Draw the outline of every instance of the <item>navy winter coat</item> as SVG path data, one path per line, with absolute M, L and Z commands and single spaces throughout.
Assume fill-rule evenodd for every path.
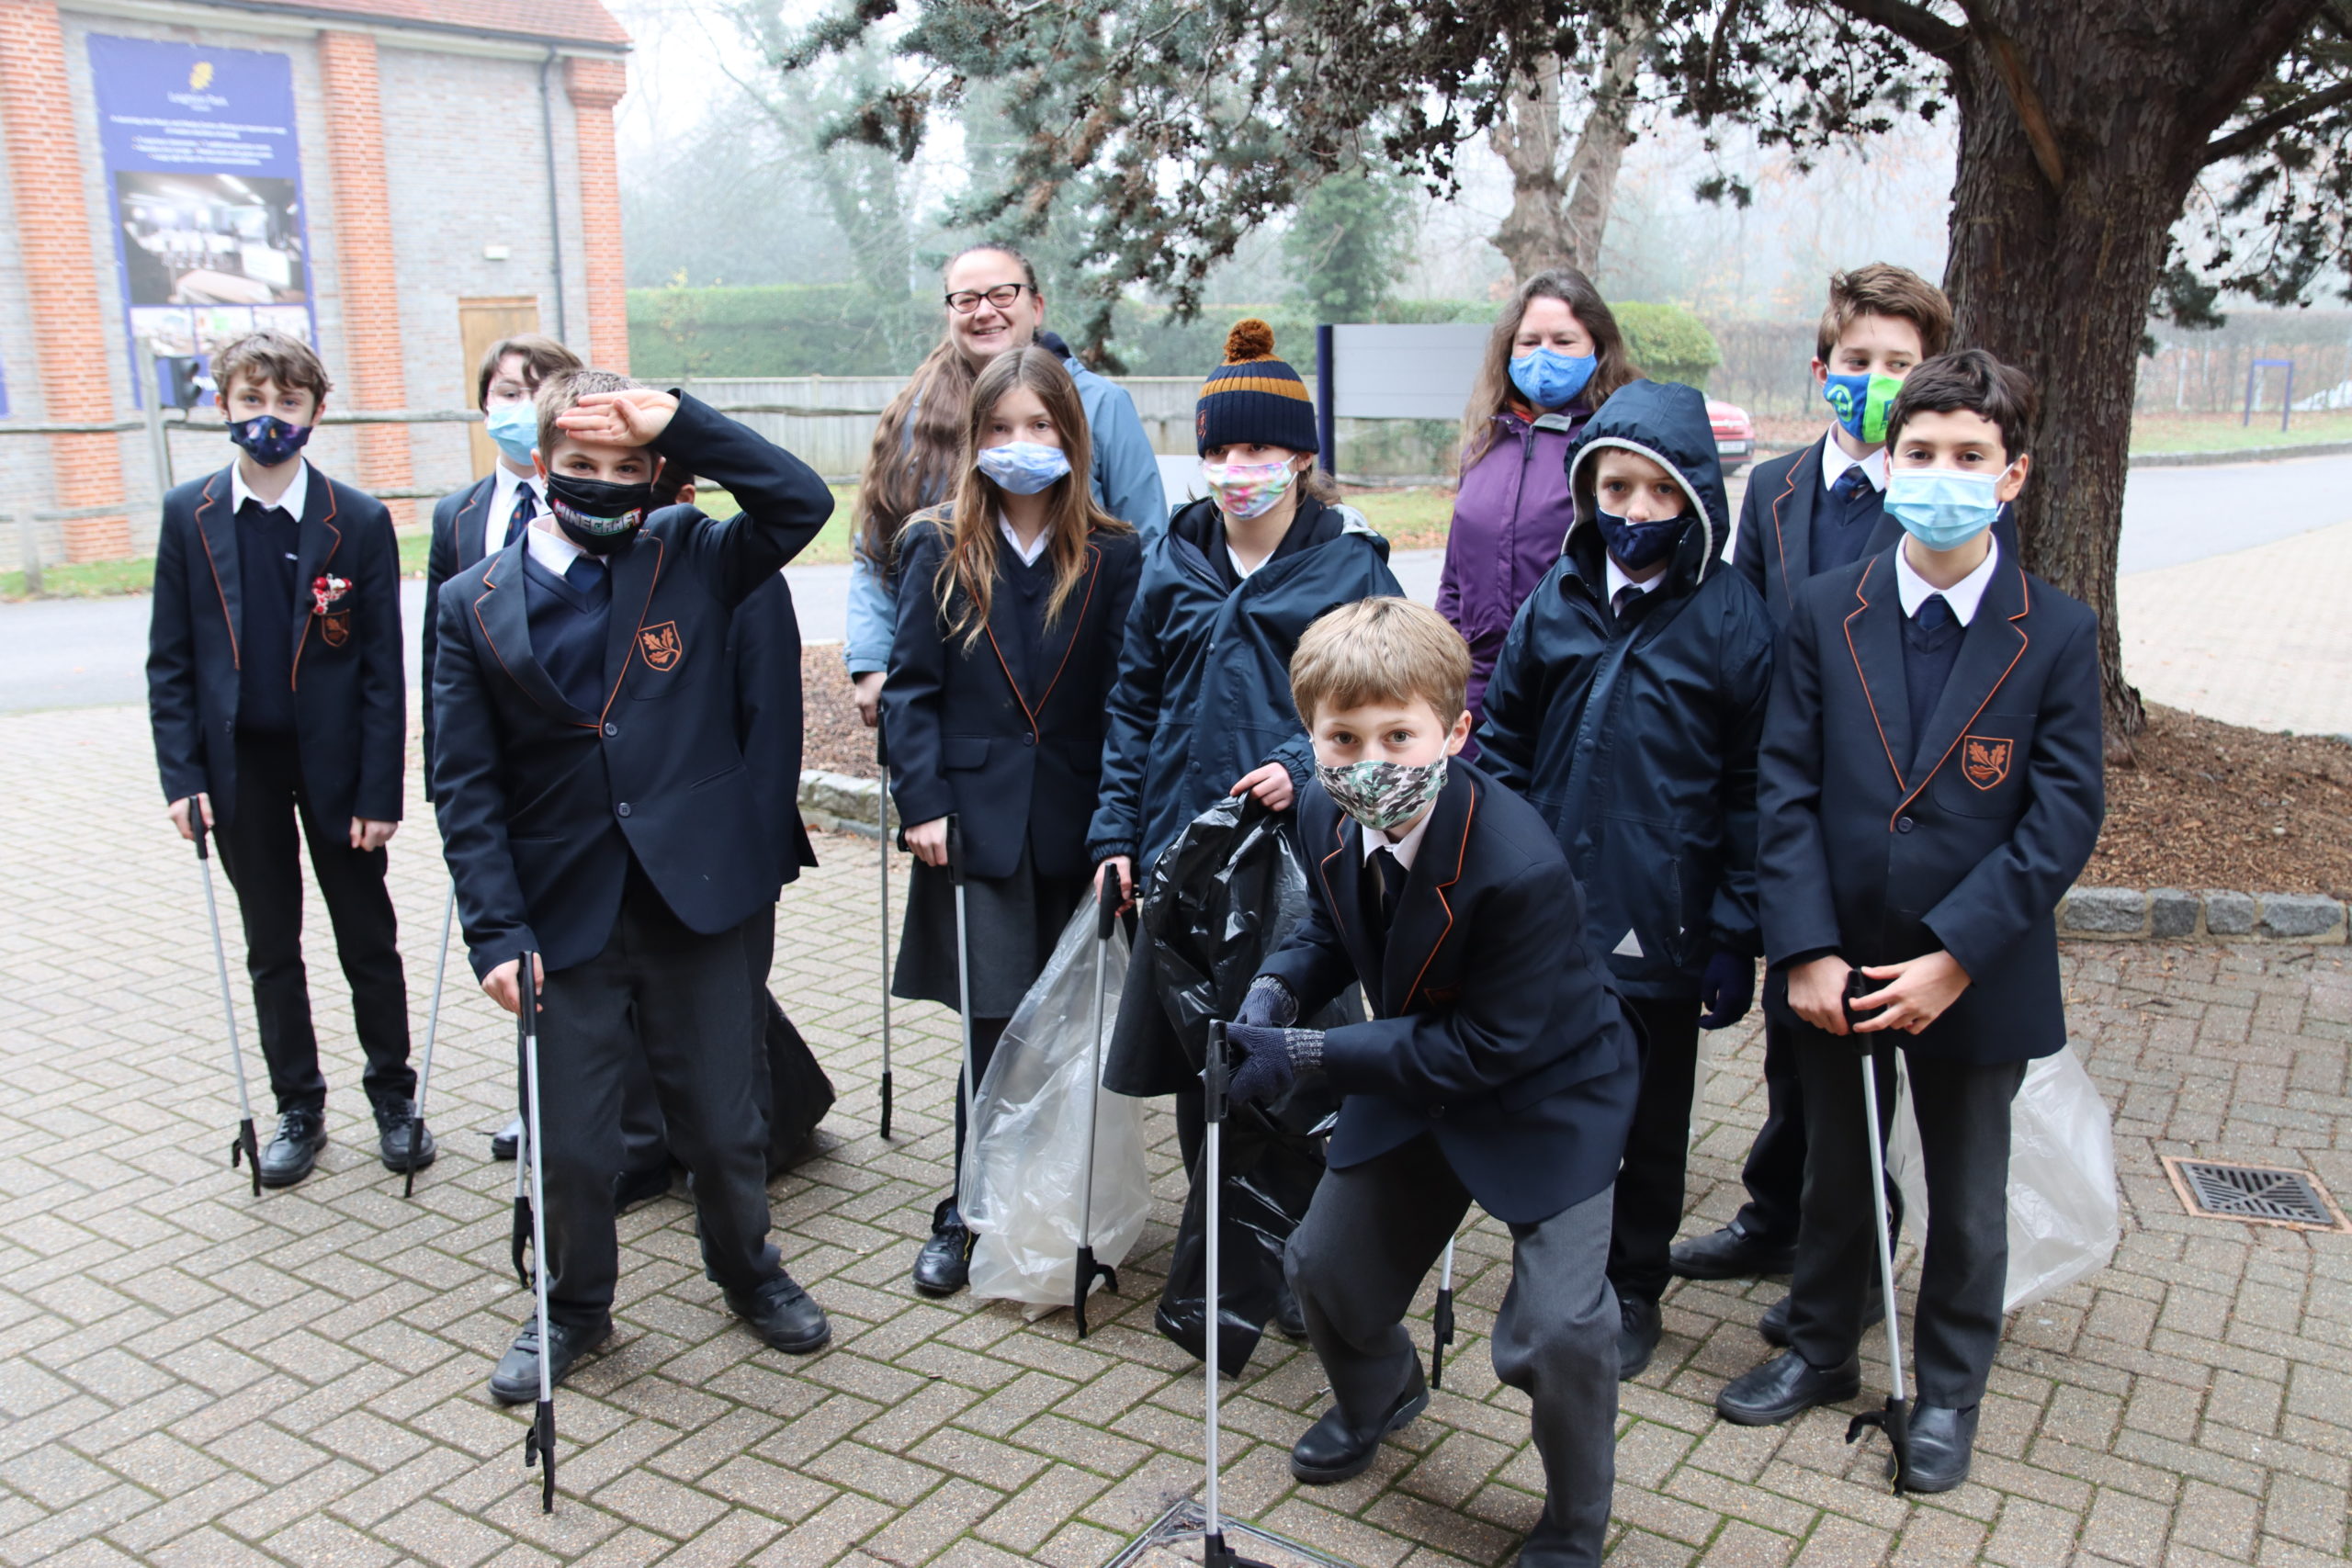
M 1567 465 L 1576 512 L 1562 555 L 1517 615 L 1487 689 L 1480 766 L 1529 798 L 1556 834 L 1588 900 L 1588 934 L 1628 996 L 1695 998 L 1706 960 L 1717 947 L 1754 956 L 1758 951 L 1756 875 L 1758 757 L 1771 676 L 1774 632 L 1761 596 L 1719 558 L 1728 520 L 1713 436 L 1701 393 L 1681 384 L 1638 381 L 1617 392 L 1594 416 Z M 1609 610 L 1604 549 L 1594 518 L 1595 457 L 1611 446 L 1637 452 L 1672 471 L 1689 496 L 1688 523 L 1662 582 L 1620 618 Z
M 1289 544 L 1231 590 L 1202 547 L 1219 538 L 1214 501 L 1199 500 L 1175 511 L 1166 530 L 1148 543 L 1109 708 L 1098 806 L 1088 836 L 1088 856 L 1096 863 L 1116 853 L 1135 856 L 1140 874 L 1197 814 L 1247 773 L 1270 761 L 1281 761 L 1300 788 L 1313 776 L 1312 749 L 1289 697 L 1288 661 L 1305 628 L 1326 611 L 1368 597 L 1403 595 L 1387 567 L 1387 543 L 1353 510 L 1301 497 Z

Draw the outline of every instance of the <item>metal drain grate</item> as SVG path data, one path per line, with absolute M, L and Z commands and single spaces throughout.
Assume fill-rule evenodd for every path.
M 2166 1156 L 2163 1161 L 2185 1208 L 2191 1213 L 2303 1229 L 2343 1231 L 2350 1228 L 2324 1189 L 2308 1171 L 2189 1160 Z

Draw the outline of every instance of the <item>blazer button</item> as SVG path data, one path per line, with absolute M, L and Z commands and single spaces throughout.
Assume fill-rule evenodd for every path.
M 1432 1119 L 1442 1119 L 1445 1113 L 1445 1107 L 1442 1105 L 1433 1105 L 1429 1107 L 1428 1113 Z
M 1021 742 L 1025 746 L 1034 746 L 1036 742 L 1036 736 L 1033 733 L 1023 733 L 1021 738 Z
M 631 810 L 630 805 L 624 801 L 616 806 L 616 816 L 625 818 L 630 816 Z
M 1896 830 L 1900 833 L 1907 834 L 1913 831 L 1916 825 L 1913 818 L 1906 814 L 1898 818 L 1895 824 Z
M 618 728 L 616 724 L 611 722 L 607 722 L 603 725 L 603 732 L 605 737 L 610 738 L 617 737 Z

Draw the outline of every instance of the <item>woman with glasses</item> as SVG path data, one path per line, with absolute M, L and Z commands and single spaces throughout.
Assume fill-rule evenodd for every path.
M 1043 330 L 1045 304 L 1033 265 L 1016 250 L 994 243 L 973 246 L 950 259 L 944 273 L 944 332 L 881 417 L 861 477 L 844 651 L 860 716 L 874 726 L 894 634 L 899 536 L 913 513 L 948 500 L 961 468 L 973 386 L 980 372 L 1007 350 L 1035 344 L 1055 354 L 1076 384 L 1091 437 L 1090 488 L 1102 509 L 1150 536 L 1164 528 L 1167 513 L 1156 458 L 1128 393 L 1078 362 L 1057 334 Z

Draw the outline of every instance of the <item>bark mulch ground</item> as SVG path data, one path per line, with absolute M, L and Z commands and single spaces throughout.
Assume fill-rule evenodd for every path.
M 2330 739 L 2283 735 L 2235 727 L 2152 704 L 2133 768 L 2109 768 L 2107 780 L 2108 814 L 2099 844 L 2082 879 L 2086 885 L 2320 894 L 2352 900 L 2352 745 Z M 824 645 L 805 650 L 806 765 L 864 778 L 876 774 L 872 733 L 858 721 L 837 645 Z

